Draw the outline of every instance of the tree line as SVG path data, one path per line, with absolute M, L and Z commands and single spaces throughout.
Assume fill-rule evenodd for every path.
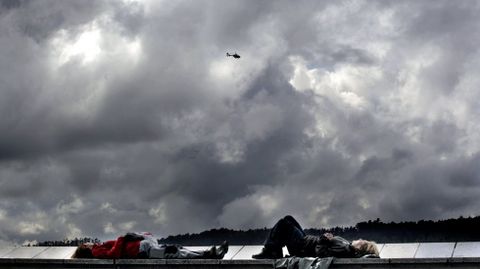
M 50 241 L 44 241 L 33 244 L 27 245 L 30 246 L 78 246 L 84 243 L 102 243 L 100 242 L 102 241 L 97 238 L 93 238 L 86 237 L 82 238 L 79 238 L 69 239 Z
M 360 238 L 383 243 L 427 242 L 480 241 L 480 217 L 460 217 L 456 219 L 439 220 L 437 221 L 428 220 L 396 222 L 383 222 L 379 219 L 362 222 L 358 223 L 354 226 L 346 227 L 336 227 L 324 229 L 313 228 L 305 229 L 305 233 L 313 235 L 320 235 L 326 232 L 351 240 Z M 231 245 L 262 245 L 270 230 L 266 228 L 258 229 L 251 229 L 246 231 L 221 228 L 202 232 L 197 234 L 187 234 L 171 236 L 159 239 L 159 242 L 165 244 L 177 244 L 193 246 L 200 245 L 209 245 L 218 244 L 224 240 L 228 240 Z
M 305 233 L 313 235 L 320 235 L 327 232 L 352 240 L 360 238 L 385 243 L 426 242 L 446 242 L 469 241 L 480 241 L 480 217 L 460 217 L 456 219 L 439 220 L 437 221 L 428 220 L 395 222 L 383 222 L 379 219 L 362 222 L 358 223 L 354 226 L 346 227 L 337 227 L 322 229 L 315 228 L 305 229 Z M 186 246 L 205 246 L 219 244 L 226 240 L 232 245 L 261 245 L 270 231 L 269 228 L 242 230 L 235 230 L 223 228 L 219 228 L 198 233 L 174 235 L 158 239 L 159 243 L 164 244 L 178 244 Z M 36 246 L 76 246 L 87 242 L 100 243 L 100 240 L 86 237 L 84 238 L 67 239 L 60 241 L 46 241 L 37 243 Z

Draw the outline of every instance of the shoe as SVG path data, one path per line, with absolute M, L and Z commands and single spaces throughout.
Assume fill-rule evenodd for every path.
M 266 248 L 264 247 L 260 253 L 252 255 L 252 258 L 255 259 L 276 259 L 283 258 L 283 254 L 282 249 L 278 249 Z
M 228 243 L 229 242 L 225 241 L 217 248 L 215 253 L 218 259 L 223 259 L 223 258 L 228 251 Z
M 213 246 L 205 253 L 205 258 L 214 259 L 223 259 L 224 255 L 228 252 L 228 242 L 226 241 L 224 241 L 219 247 Z

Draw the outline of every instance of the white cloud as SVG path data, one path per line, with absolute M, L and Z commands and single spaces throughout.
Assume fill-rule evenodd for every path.
M 113 234 L 117 233 L 117 229 L 115 228 L 111 222 L 106 223 L 103 227 L 103 232 L 106 234 Z
M 84 204 L 81 198 L 76 195 L 72 195 L 72 201 L 68 203 L 61 201 L 57 206 L 57 213 L 62 214 L 67 214 L 72 213 L 77 214 L 84 209 Z
M 38 244 L 38 241 L 34 240 L 30 241 L 29 240 L 25 240 L 22 244 L 22 246 L 32 246 Z
M 149 215 L 154 218 L 154 222 L 158 224 L 162 224 L 167 221 L 166 205 L 164 203 L 160 203 L 157 207 L 150 208 L 148 212 Z
M 118 210 L 111 205 L 111 203 L 107 202 L 104 203 L 103 202 L 100 208 L 100 210 L 107 211 L 109 213 L 116 213 Z
M 134 228 L 137 223 L 136 221 L 128 221 L 130 222 L 125 222 L 121 223 L 118 225 L 120 229 L 127 232 L 132 231 L 133 231 Z
M 67 229 L 66 238 L 79 238 L 84 235 L 81 229 L 74 224 L 73 223 L 69 223 L 68 225 L 67 223 Z
M 43 225 L 39 223 L 35 223 L 31 222 L 21 221 L 22 222 L 18 223 L 18 229 L 17 227 L 18 232 L 22 235 L 37 235 L 47 230 L 47 228 Z
M 6 220 L 7 216 L 7 211 L 3 209 L 0 209 L 0 221 L 5 220 Z
M 59 49 L 59 53 L 57 57 L 59 65 L 63 65 L 76 58 L 80 59 L 81 63 L 85 65 L 93 61 L 100 55 L 101 51 L 100 45 L 101 39 L 101 33 L 96 23 L 93 23 L 86 28 L 86 29 L 73 40 L 69 40 L 70 37 L 68 35 L 64 30 L 59 31 L 56 37 L 52 41 L 52 47 L 56 47 Z

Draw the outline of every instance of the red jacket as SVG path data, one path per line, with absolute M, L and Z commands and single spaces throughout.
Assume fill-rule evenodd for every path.
M 123 235 L 115 240 L 107 241 L 101 244 L 94 245 L 92 249 L 92 254 L 94 258 L 112 259 L 117 258 L 135 258 L 138 256 L 140 244 L 140 240 L 132 241 L 125 241 Z

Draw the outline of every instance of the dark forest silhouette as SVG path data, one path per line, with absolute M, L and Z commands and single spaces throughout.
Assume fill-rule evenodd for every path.
M 334 234 L 350 240 L 361 238 L 383 243 L 425 242 L 446 242 L 469 241 L 480 241 L 480 217 L 460 217 L 457 219 L 452 219 L 435 221 L 427 220 L 401 222 L 397 223 L 393 222 L 385 223 L 377 219 L 359 223 L 351 227 L 338 227 L 323 229 L 310 228 L 305 230 L 307 234 L 316 235 L 320 235 L 326 232 L 330 232 Z M 199 245 L 212 245 L 227 240 L 233 245 L 262 245 L 270 230 L 266 228 L 260 229 L 252 229 L 245 231 L 232 230 L 221 228 L 202 232 L 198 234 L 186 234 L 166 237 L 159 239 L 159 243 L 169 244 L 173 243 L 178 244 L 194 246 Z
M 416 222 L 410 221 L 396 223 L 394 222 L 385 223 L 378 219 L 358 223 L 354 226 L 348 227 L 337 227 L 325 229 L 310 228 L 305 230 L 307 234 L 316 235 L 320 235 L 326 232 L 330 232 L 334 234 L 350 240 L 361 238 L 383 243 L 424 242 L 446 242 L 469 241 L 480 241 L 480 217 L 460 217 L 457 219 L 452 219 L 435 221 L 427 220 L 421 220 Z M 206 231 L 196 234 L 186 234 L 171 236 L 159 239 L 159 243 L 166 244 L 179 244 L 187 246 L 204 246 L 218 244 L 227 239 L 231 245 L 262 245 L 270 229 L 265 228 L 259 229 L 251 229 L 246 231 L 221 228 Z M 37 246 L 75 246 L 85 242 L 101 242 L 97 239 L 83 238 L 79 239 L 56 241 L 51 241 L 39 242 Z
M 36 244 L 33 245 L 35 246 L 79 246 L 80 244 L 87 243 L 102 243 L 100 242 L 102 241 L 97 238 L 90 238 L 86 237 L 84 238 L 64 239 L 65 240 L 47 241 L 39 242 Z

